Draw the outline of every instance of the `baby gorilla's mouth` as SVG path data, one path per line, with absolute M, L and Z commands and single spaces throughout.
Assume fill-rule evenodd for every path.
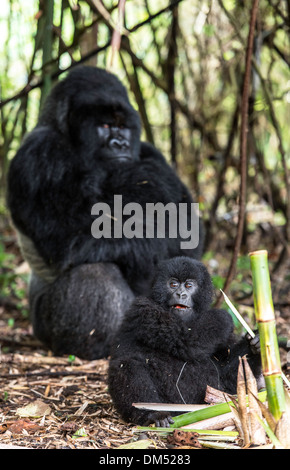
M 189 308 L 188 306 L 181 304 L 176 304 L 171 307 L 172 308 L 178 309 L 182 309 L 184 310 Z

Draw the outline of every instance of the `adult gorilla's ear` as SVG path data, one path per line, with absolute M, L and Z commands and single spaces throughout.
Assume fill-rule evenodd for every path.
M 58 128 L 62 134 L 67 134 L 69 129 L 68 130 L 69 119 L 70 99 L 69 97 L 66 97 L 57 102 L 56 110 L 57 122 Z

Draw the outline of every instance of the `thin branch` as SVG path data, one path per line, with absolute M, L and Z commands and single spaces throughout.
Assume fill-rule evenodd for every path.
M 86 0 L 92 9 L 94 9 L 99 12 L 99 13 L 103 18 L 106 22 L 108 24 L 109 24 L 113 31 L 118 33 L 119 37 L 122 33 L 122 35 L 128 35 L 129 31 L 128 30 L 124 28 L 124 24 L 122 20 L 123 18 L 125 3 L 126 0 L 119 0 L 118 9 L 118 19 L 117 23 L 114 22 L 110 13 L 104 6 L 100 0 Z
M 123 57 L 122 53 L 120 53 L 120 58 L 128 80 L 131 90 L 134 95 L 136 100 L 143 125 L 146 134 L 146 138 L 150 143 L 154 144 L 154 137 L 150 123 L 147 114 L 145 101 L 142 93 L 139 81 L 137 67 L 132 62 L 133 69 L 133 73 L 131 74 L 128 72 L 126 64 Z
M 176 105 L 182 113 L 187 119 L 191 127 L 200 131 L 202 138 L 205 138 L 215 151 L 220 151 L 221 149 L 216 136 L 215 132 L 210 130 L 206 131 L 206 123 L 199 119 L 197 117 L 195 113 L 190 111 L 187 104 L 183 103 L 175 98 Z
M 251 75 L 252 56 L 256 22 L 259 0 L 254 0 L 251 15 L 250 25 L 246 55 L 246 60 L 241 109 L 241 120 L 240 143 L 240 170 L 241 180 L 239 200 L 239 211 L 237 231 L 232 259 L 223 290 L 226 292 L 235 274 L 237 261 L 241 245 L 244 229 L 246 206 L 247 171 L 247 146 L 248 118 L 249 96 L 250 79 Z M 216 305 L 219 306 L 223 300 L 221 294 L 217 301 Z
M 158 43 L 156 35 L 158 30 L 158 25 L 156 28 L 153 23 L 149 26 L 151 26 L 151 30 L 153 41 L 152 41 L 156 51 L 158 59 L 158 63 L 161 68 L 163 67 L 163 61 L 161 53 L 161 49 Z M 150 8 L 148 2 L 148 0 L 145 0 L 145 4 L 148 16 L 150 17 L 151 15 Z
M 278 139 L 278 147 L 281 155 L 282 163 L 283 168 L 285 177 L 286 197 L 286 220 L 287 218 L 286 227 L 286 233 L 287 241 L 290 242 L 290 184 L 289 171 L 286 160 L 286 153 L 284 148 L 282 136 L 279 123 L 275 113 L 272 101 L 269 93 L 268 88 L 264 80 L 261 80 L 261 83 L 266 101 L 269 107 L 269 114 Z
M 107 70 L 111 71 L 114 67 L 114 62 L 118 52 L 120 51 L 121 41 L 121 36 L 124 31 L 128 34 L 128 31 L 124 29 L 125 17 L 125 4 L 126 0 L 119 0 L 118 9 L 118 19 L 117 23 L 114 28 L 112 36 L 111 43 L 110 53 L 107 59 Z
M 171 116 L 170 123 L 171 154 L 171 161 L 174 167 L 176 167 L 177 141 L 176 135 L 177 131 L 176 120 L 176 113 L 175 90 L 175 73 L 176 59 L 178 54 L 177 49 L 178 20 L 178 6 L 175 6 L 172 12 L 172 19 L 171 26 L 169 34 L 169 42 L 166 68 L 167 76 L 168 95 L 170 106 L 170 112 Z
M 216 194 L 211 207 L 209 214 L 208 225 L 206 233 L 206 237 L 205 246 L 208 247 L 213 231 L 214 227 L 216 223 L 216 213 L 220 200 L 224 193 L 224 186 L 226 177 L 226 173 L 231 161 L 231 155 L 234 142 L 238 126 L 239 117 L 240 109 L 240 105 L 239 98 L 237 98 L 237 104 L 232 117 L 232 122 L 227 144 L 223 156 L 223 164 L 220 170 L 219 176 L 216 188 Z
M 43 82 L 44 86 L 42 87 L 40 108 L 41 108 L 46 97 L 49 93 L 51 89 L 52 85 L 51 73 L 48 73 L 50 68 L 49 63 L 50 65 L 52 57 L 53 41 L 53 23 L 54 1 L 50 0 L 43 3 L 45 15 L 44 18 L 45 24 L 44 28 L 43 45 L 43 68 L 42 72 Z
M 84 376 L 88 379 L 96 380 L 101 381 L 106 381 L 106 376 L 96 372 L 88 372 L 84 370 L 76 371 L 73 370 L 67 371 L 62 370 L 58 371 L 43 370 L 38 372 L 32 372 L 14 373 L 0 374 L 0 378 L 17 379 L 23 377 L 28 378 L 48 376 L 49 377 L 54 377 L 77 376 Z

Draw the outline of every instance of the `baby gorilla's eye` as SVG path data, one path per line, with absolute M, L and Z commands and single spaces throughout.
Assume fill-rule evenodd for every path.
M 171 282 L 170 280 L 170 284 L 169 284 L 171 288 L 177 288 L 179 284 L 177 281 L 172 280 Z
M 190 288 L 194 285 L 193 282 L 189 281 L 185 283 L 185 286 L 188 290 Z

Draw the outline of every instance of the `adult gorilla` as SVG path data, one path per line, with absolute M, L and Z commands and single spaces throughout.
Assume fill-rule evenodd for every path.
M 120 214 L 113 214 L 114 196 L 122 196 L 123 207 L 129 203 L 138 203 L 144 210 L 147 203 L 188 203 L 188 208 L 192 201 L 188 191 L 165 161 L 162 155 L 151 145 L 140 142 L 140 124 L 138 115 L 129 102 L 126 90 L 115 76 L 101 69 L 80 66 L 71 71 L 67 77 L 55 86 L 45 104 L 37 126 L 26 138 L 11 163 L 8 179 L 8 203 L 24 255 L 31 267 L 32 273 L 29 292 L 31 318 L 35 335 L 57 354 L 74 354 L 82 358 L 93 359 L 108 355 L 110 344 L 124 312 L 136 294 L 146 294 L 155 264 L 160 260 L 181 254 L 200 258 L 202 246 L 193 249 L 181 250 L 179 237 L 170 238 L 168 232 L 165 238 L 132 237 L 118 236 L 96 238 L 92 237 L 92 208 L 97 203 L 106 203 L 111 212 L 107 214 L 113 224 Z

